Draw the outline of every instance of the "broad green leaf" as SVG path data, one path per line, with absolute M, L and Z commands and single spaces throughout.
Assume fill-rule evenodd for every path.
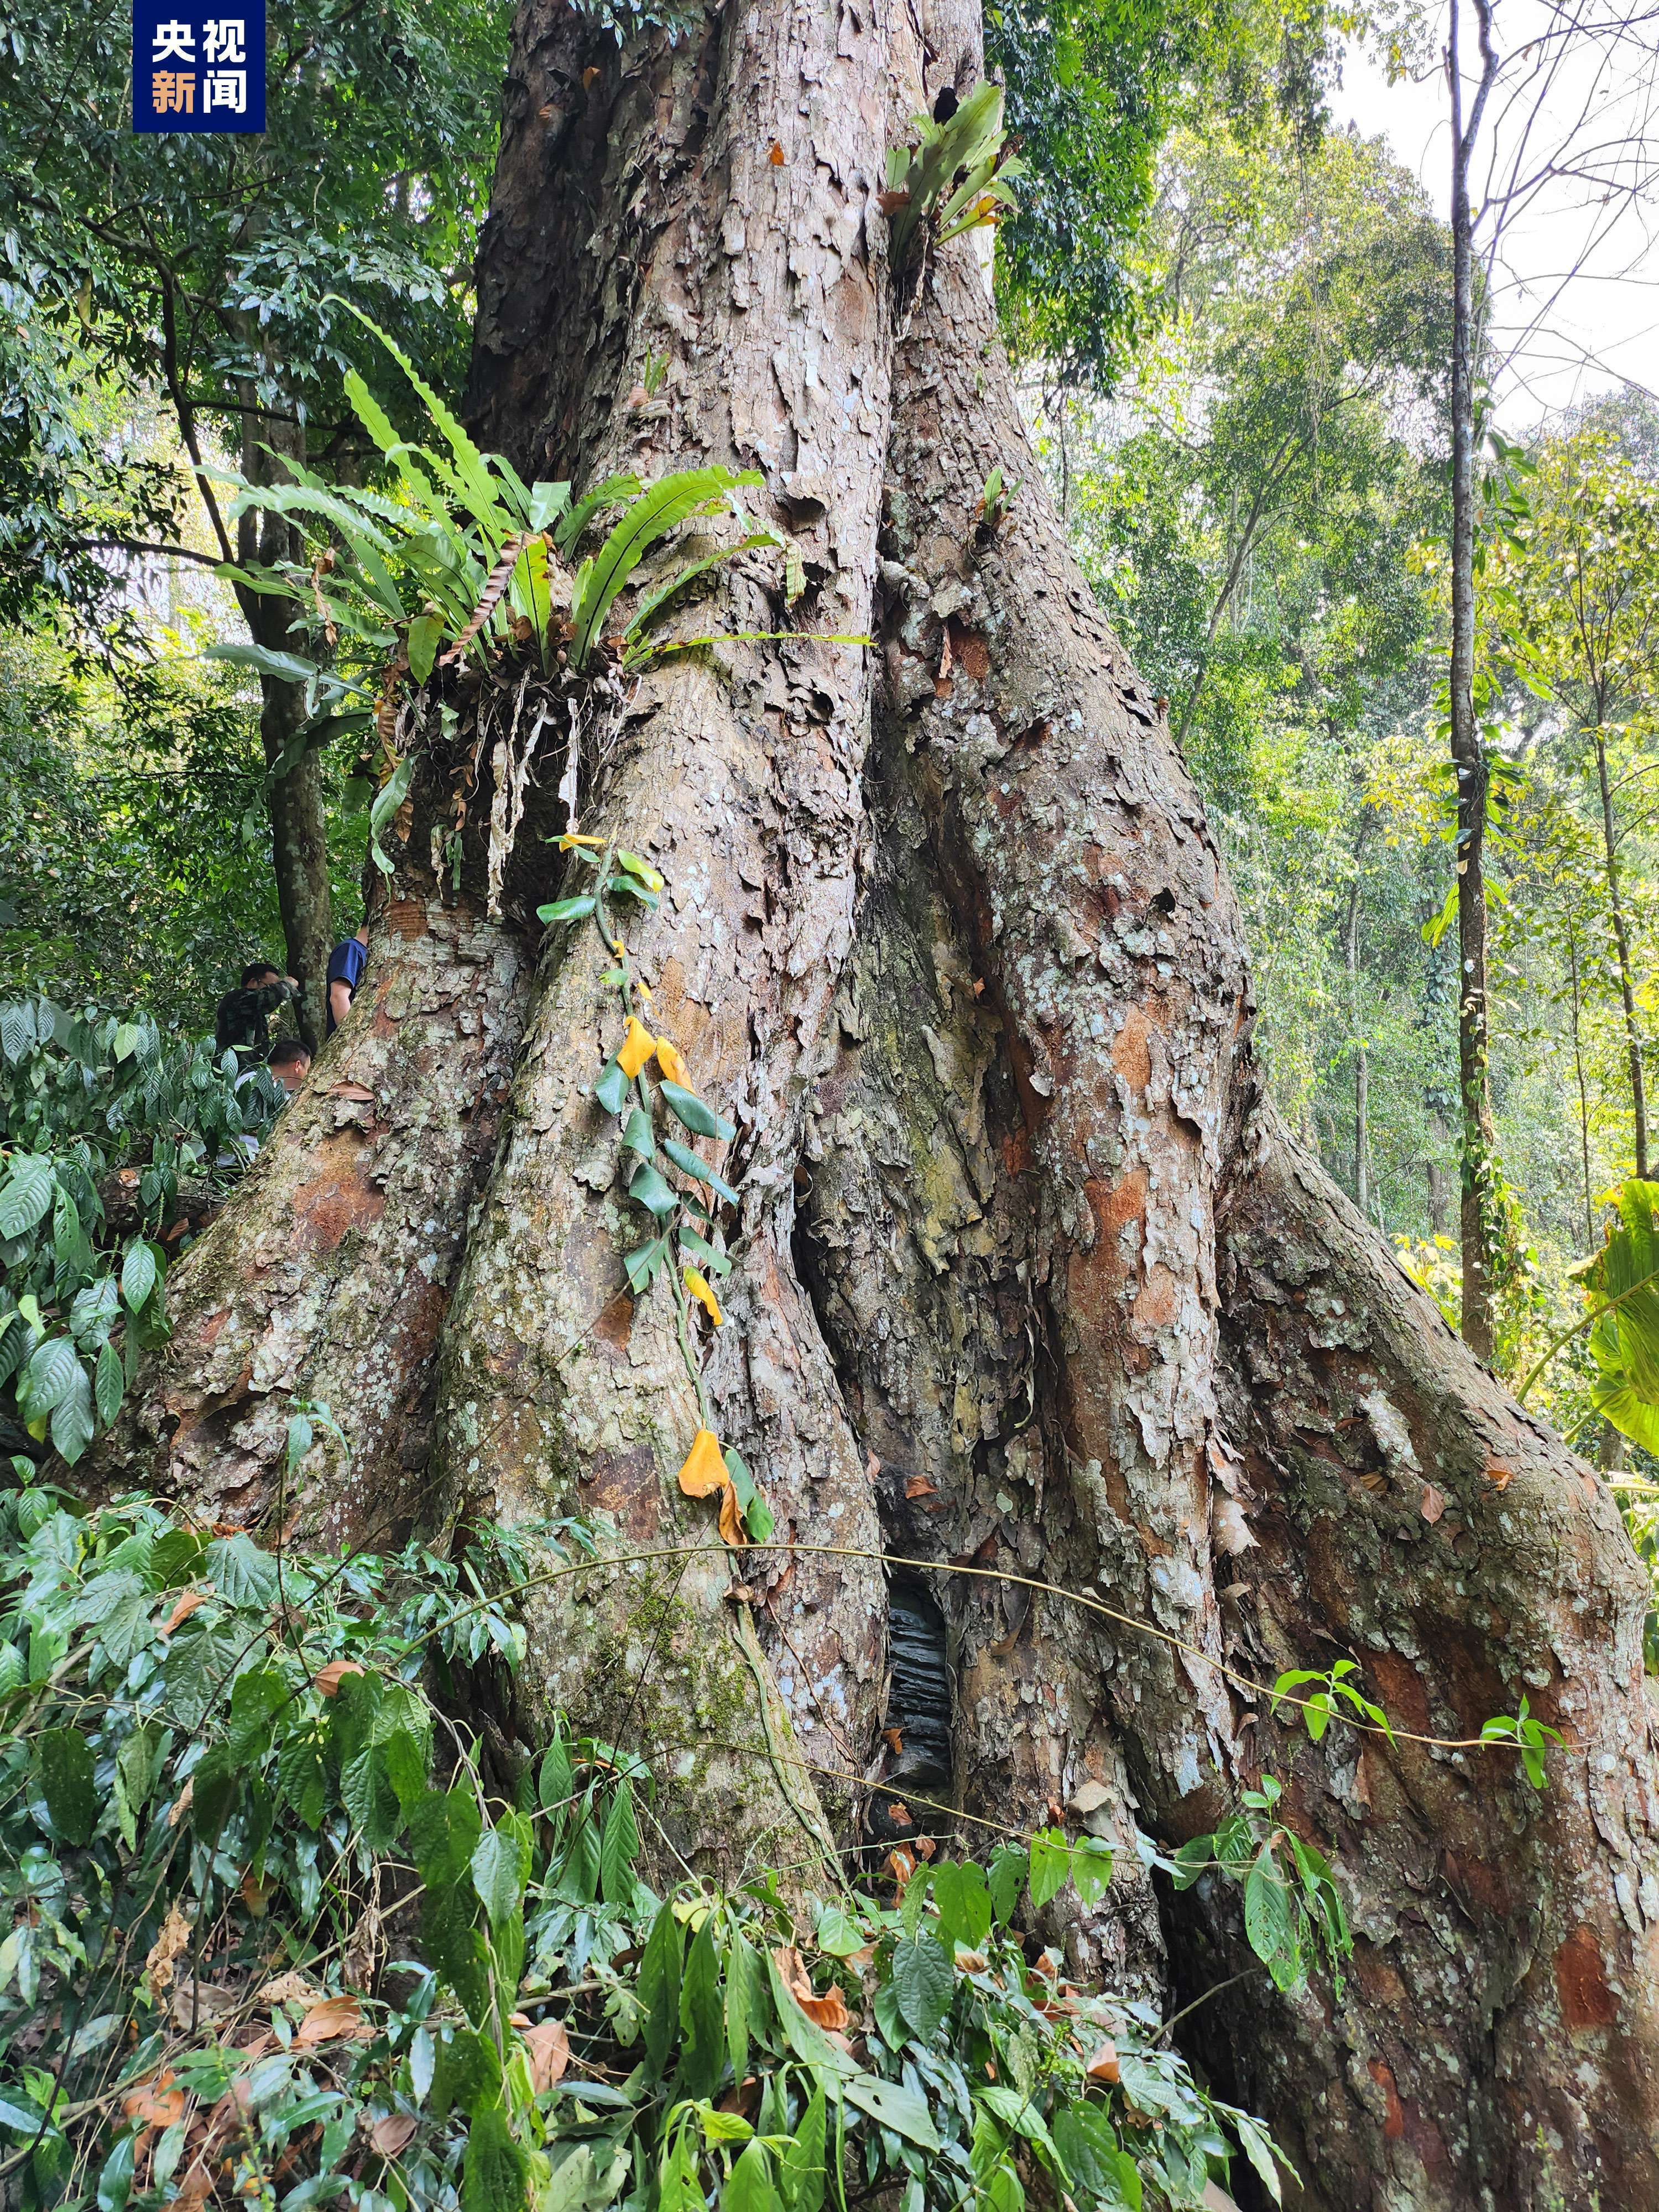
M 50 1207 L 55 1186 L 49 1162 L 27 1155 L 14 1155 L 4 1185 L 0 1187 L 0 1238 L 10 1239 L 23 1236 L 38 1224 Z
M 143 1307 L 155 1287 L 159 1273 L 155 1255 L 149 1243 L 140 1241 L 133 1243 L 125 1255 L 120 1275 L 120 1296 L 131 1311 L 136 1312 Z
M 648 1288 L 669 1255 L 671 1232 L 666 1232 L 625 1255 L 623 1264 L 631 1291 L 636 1297 Z
M 258 1609 L 272 1604 L 277 1595 L 277 1571 L 276 1560 L 245 1534 L 240 1533 L 228 1537 L 214 1539 L 205 1548 L 203 1565 L 209 1579 L 229 1603 L 240 1608 Z
M 538 1774 L 538 1802 L 543 1810 L 556 1818 L 562 1816 L 568 1807 L 573 1792 L 574 1777 L 568 1748 L 562 1735 L 555 1736 L 544 1754 Z
M 51 1414 L 50 1431 L 53 1447 L 70 1466 L 75 1465 L 91 1443 L 94 1432 L 93 1384 L 85 1367 L 77 1358 L 68 1387 Z
M 369 1849 L 380 1850 L 388 1848 L 403 1826 L 402 1806 L 392 1776 L 386 1745 L 371 1740 L 343 1766 L 340 1779 L 341 1801 Z
M 529 2155 L 516 2139 L 503 2107 L 493 2104 L 475 2113 L 468 2135 L 460 2190 L 461 2212 L 525 2212 L 529 2177 Z
M 620 1112 L 628 1093 L 629 1081 L 613 1055 L 606 1063 L 595 1084 L 593 1095 L 596 1101 L 606 1112 L 614 1115 Z
M 393 873 L 393 864 L 380 843 L 380 833 L 395 819 L 407 795 L 414 773 L 415 757 L 410 753 L 399 759 L 371 806 L 368 826 L 371 856 L 379 871 L 389 877 Z
M 970 1950 L 978 1948 L 989 1933 L 993 1917 L 993 1902 L 980 1867 L 972 1861 L 944 1861 L 933 1866 L 932 1892 L 939 1913 L 941 1936 L 947 1947 L 954 1942 Z
M 654 1159 L 655 1144 L 651 1117 L 643 1108 L 636 1106 L 631 1111 L 625 1124 L 623 1139 L 623 1146 L 647 1162 Z
M 871 1938 L 840 1904 L 832 1901 L 820 1909 L 816 1927 L 816 1940 L 820 1949 L 834 1956 L 844 1959 L 864 1948 Z
M 1006 1926 L 1011 1919 L 1026 1881 L 1030 1864 L 1028 1851 L 1023 1847 L 1000 1843 L 994 1852 L 988 1873 L 988 1884 L 998 1923 Z
M 616 598 L 652 544 L 698 511 L 709 511 L 733 489 L 762 482 L 757 472 L 735 472 L 720 465 L 669 473 L 632 499 L 599 553 L 579 571 L 572 613 L 574 635 L 569 650 L 572 666 L 581 670 Z
M 432 1790 L 409 1810 L 410 1847 L 422 1880 L 430 1891 L 456 1884 L 466 1874 L 481 1838 L 482 1822 L 476 1798 L 470 1789 L 461 1783 L 447 1790 Z
M 482 2021 L 489 2011 L 491 1988 L 484 1938 L 474 1922 L 475 1904 L 467 1885 L 457 1882 L 441 1889 L 429 1889 L 422 1904 L 421 1942 L 428 1962 L 446 1978 L 472 2021 Z
M 1029 1882 L 1031 1904 L 1039 1909 L 1049 1902 L 1063 1886 L 1070 1871 L 1071 1852 L 1063 1832 L 1053 1827 L 1037 1831 L 1031 1838 Z
M 738 1202 L 737 1191 L 692 1149 L 674 1139 L 665 1137 L 661 1140 L 662 1149 L 668 1158 L 684 1173 L 707 1186 L 726 1202 L 735 1205 Z M 713 1253 L 717 1272 L 725 1273 L 730 1266 L 721 1255 Z M 707 1254 L 710 1249 L 705 1246 L 702 1249 Z
M 1245 1881 L 1244 1911 L 1247 1938 L 1259 1958 L 1267 1965 L 1277 1986 L 1286 1991 L 1299 1985 L 1304 1977 L 1297 1933 L 1295 1910 L 1288 1884 L 1279 1869 L 1269 1842 L 1261 1847 Z
M 617 1784 L 602 1835 L 600 1855 L 600 1879 L 603 1895 L 607 1903 L 626 1907 L 632 1904 L 635 1886 L 632 1868 L 641 1849 L 641 1838 L 634 1810 L 631 1788 L 626 1778 Z
M 106 1341 L 100 1350 L 94 1374 L 94 1398 L 98 1422 L 107 1430 L 118 1416 L 125 1389 L 125 1372 L 121 1358 Z
M 815 2082 L 793 2140 L 785 2143 L 779 2153 L 779 2173 L 781 2192 L 789 2212 L 820 2212 L 825 2191 L 826 2111 L 823 2083 Z
M 483 1830 L 473 1851 L 471 1863 L 473 1885 L 492 1924 L 498 1928 L 519 1908 L 524 1892 L 526 1870 L 526 1856 L 519 1841 L 499 1826 Z
M 871 2074 L 860 2071 L 844 2081 L 842 2093 L 848 2101 L 926 2151 L 938 2152 L 942 2147 L 925 2100 L 914 2091 Z
M 750 2140 L 736 2160 L 720 2194 L 720 2212 L 775 2212 L 781 2201 L 773 2182 L 770 2159 L 759 2140 Z
M 726 1954 L 724 2011 L 727 2053 L 734 2080 L 741 2083 L 747 2071 L 750 2027 L 755 2024 L 760 1994 L 759 1963 L 740 1929 L 734 1929 Z
M 720 1115 L 694 1092 L 675 1082 L 664 1079 L 659 1086 L 664 1100 L 683 1125 L 696 1134 L 726 1140 L 735 1136 L 735 1125 Z
M 627 1187 L 629 1198 L 660 1221 L 673 1212 L 678 1202 L 673 1191 L 656 1168 L 647 1161 L 638 1168 Z
M 34 1764 L 41 1793 L 55 1835 L 65 1844 L 78 1846 L 89 1843 L 98 1819 L 100 1802 L 94 1784 L 94 1762 L 90 1745 L 79 1731 L 68 1726 L 43 1729 L 33 1739 Z
M 641 2030 L 647 2058 L 653 2074 L 661 2075 L 679 2026 L 683 1932 L 669 1903 L 664 1903 L 656 1915 L 641 1958 L 638 1989 L 641 2014 Z
M 686 2036 L 680 2056 L 679 2077 L 691 2097 L 711 2097 L 720 2079 L 726 2059 L 723 2012 L 711 1915 L 694 1936 L 680 1984 L 679 2018 Z
M 410 622 L 407 635 L 407 651 L 410 672 L 417 684 L 424 685 L 429 679 L 444 631 L 443 617 L 435 614 L 422 614 Z
M 80 1362 L 72 1340 L 66 1335 L 50 1338 L 38 1346 L 25 1366 L 18 1385 L 19 1409 L 25 1421 L 34 1422 L 55 1408 L 71 1389 L 76 1374 L 80 1371 Z
M 592 894 L 565 897 L 537 908 L 538 919 L 550 927 L 586 919 L 594 912 L 597 902 Z M 609 1110 L 617 1111 L 621 1102 L 619 1097 L 617 1106 Z
M 901 1940 L 894 1948 L 891 1979 L 902 2015 L 916 2039 L 925 2045 L 933 2042 L 950 2008 L 955 1981 L 954 1968 L 939 1942 L 926 1931 Z
M 212 1848 L 216 1845 L 241 1792 L 245 1779 L 244 1770 L 228 1744 L 222 1742 L 210 1747 L 192 1771 L 191 1817 L 193 1832 L 200 1841 Z
M 1071 1872 L 1073 1886 L 1080 1900 L 1086 1905 L 1097 1903 L 1107 1893 L 1112 1879 L 1113 1855 L 1110 1846 L 1102 1838 L 1085 1835 L 1071 1849 Z
M 210 643 L 204 650 L 204 658 L 249 667 L 261 674 L 294 684 L 303 684 L 321 672 L 318 662 L 295 654 L 275 650 L 251 642 Z

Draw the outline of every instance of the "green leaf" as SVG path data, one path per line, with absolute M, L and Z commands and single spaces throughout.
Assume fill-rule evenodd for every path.
M 383 1850 L 392 1843 L 403 1825 L 402 1806 L 392 1776 L 385 1743 L 370 1741 L 342 1767 L 340 1781 L 341 1802 L 370 1850 Z
M 678 1232 L 682 1257 L 688 1258 L 706 1273 L 722 1278 L 731 1272 L 732 1261 L 725 1253 L 718 1250 L 697 1232 L 682 1225 Z M 684 1147 L 672 1147 L 672 1150 L 684 1151 Z M 671 1149 L 665 1142 L 665 1149 Z M 731 1197 L 735 1201 L 735 1192 Z
M 862 1949 L 871 1939 L 866 1931 L 840 1904 L 832 1901 L 820 1908 L 816 1928 L 816 1940 L 820 1949 L 831 1955 L 844 1959 Z
M 458 1883 L 428 1892 L 422 1906 L 422 1944 L 428 1961 L 447 1979 L 471 2019 L 479 2022 L 489 2013 L 491 1984 L 483 1937 L 473 1921 L 474 1902 L 465 1885 Z
M 712 2096 L 720 2079 L 726 2059 L 724 2025 L 717 1960 L 711 1915 L 693 1938 L 680 1987 L 680 2018 L 686 2039 L 680 2053 L 679 2076 L 687 2094 L 694 2098 Z
M 793 2139 L 779 2151 L 779 2172 L 781 2191 L 789 2212 L 820 2212 L 825 2192 L 826 2109 L 823 2083 L 816 2081 Z
M 774 2212 L 780 2201 L 773 2184 L 771 2165 L 766 2149 L 758 2140 L 750 2140 L 736 2160 L 722 2190 L 720 2198 L 720 2212 Z
M 631 1291 L 636 1297 L 647 1289 L 668 1256 L 670 1245 L 670 1231 L 625 1255 L 623 1264 Z
M 23 1236 L 37 1225 L 51 1206 L 55 1183 L 49 1161 L 27 1155 L 14 1155 L 5 1184 L 0 1188 L 0 1238 L 11 1239 Z
M 605 1901 L 625 1908 L 632 1904 L 635 1886 L 632 1868 L 641 1849 L 641 1837 L 635 1814 L 630 1785 L 625 1778 L 617 1784 L 602 1835 L 600 1855 L 600 1881 Z
M 493 1926 L 499 1928 L 519 1907 L 524 1893 L 526 1872 L 526 1856 L 518 1839 L 498 1826 L 483 1831 L 470 1861 L 473 1884 Z
M 708 510 L 733 489 L 762 483 L 757 471 L 735 472 L 720 465 L 696 470 L 676 471 L 663 477 L 630 502 L 597 555 L 579 572 L 572 613 L 574 634 L 569 651 L 572 666 L 581 670 L 615 599 L 652 544 L 699 510 Z
M 228 1603 L 241 1609 L 261 1609 L 273 1603 L 277 1595 L 277 1572 L 276 1561 L 246 1534 L 215 1539 L 205 1548 L 203 1564 L 208 1577 Z
M 1006 1926 L 1011 1919 L 1029 1874 L 1029 1854 L 1023 1846 L 1000 1844 L 994 1852 L 988 1873 L 988 1887 L 998 1923 Z
M 593 1095 L 596 1101 L 606 1112 L 614 1115 L 620 1112 L 629 1091 L 629 1079 L 623 1073 L 617 1059 L 613 1056 L 606 1063 L 595 1084 Z
M 1298 1987 L 1304 1977 L 1291 1893 L 1277 1865 L 1270 1840 L 1259 1851 L 1245 1881 L 1244 1912 L 1247 1938 L 1281 1990 Z
M 81 1365 L 72 1340 L 66 1335 L 50 1338 L 37 1347 L 20 1376 L 17 1392 L 20 1413 L 26 1422 L 34 1422 L 54 1410 L 70 1389 Z
M 901 2012 L 916 2039 L 925 2045 L 933 2043 L 949 2010 L 956 1979 L 953 1968 L 939 1941 L 925 1931 L 898 1942 L 893 1952 L 892 1981 Z
M 933 1866 L 932 1890 L 939 1914 L 941 1936 L 947 1948 L 954 1942 L 969 1949 L 977 1949 L 988 1935 L 993 1920 L 993 1902 L 980 1867 L 972 1861 L 943 1861 Z
M 433 1891 L 457 1883 L 468 1870 L 481 1838 L 482 1822 L 476 1798 L 471 1790 L 459 1784 L 447 1790 L 433 1790 L 417 1802 L 409 1813 L 410 1850 L 423 1883 Z
M 747 2070 L 750 2025 L 757 2025 L 761 1996 L 758 1961 L 739 1928 L 733 1930 L 726 1953 L 725 1978 L 725 2017 L 726 2048 L 734 2081 L 741 2083 Z
M 683 1933 L 670 1905 L 665 1902 L 656 1915 L 641 1958 L 638 1987 L 643 2040 L 652 2072 L 659 2075 L 665 2068 L 679 2024 Z
M 106 1430 L 112 1425 L 118 1415 L 125 1390 L 125 1372 L 120 1357 L 107 1341 L 100 1349 L 94 1376 L 94 1400 L 98 1421 Z
M 407 652 L 410 672 L 417 684 L 424 685 L 429 679 L 444 631 L 444 622 L 441 615 L 426 613 L 410 621 L 407 635 Z
M 474 2116 L 468 2136 L 460 2191 L 461 2212 L 525 2212 L 529 2179 L 529 2157 L 514 2136 L 503 2106 L 489 2105 Z
M 370 811 L 368 825 L 371 856 L 377 868 L 387 877 L 394 873 L 393 864 L 380 843 L 380 832 L 394 820 L 406 798 L 413 775 L 416 758 L 409 753 L 398 761 L 387 781 L 378 793 Z
M 672 1163 L 686 1174 L 709 1188 L 726 1202 L 735 1205 L 738 1202 L 738 1193 L 690 1148 L 673 1139 L 665 1137 L 661 1139 L 662 1149 Z M 725 1273 L 730 1265 L 719 1254 L 712 1254 L 718 1272 Z M 703 1249 L 707 1254 L 710 1249 L 705 1246 Z
M 655 1145 L 651 1116 L 643 1108 L 636 1106 L 630 1112 L 624 1127 L 622 1144 L 647 1162 L 654 1158 Z
M 914 2091 L 868 2073 L 860 2072 L 843 2083 L 843 2094 L 847 2100 L 878 2120 L 879 2124 L 927 2151 L 938 2152 L 942 2147 L 924 2100 Z
M 137 1241 L 130 1247 L 124 1258 L 120 1278 L 120 1296 L 130 1310 L 136 1313 L 144 1306 L 156 1285 L 158 1271 L 154 1253 L 147 1243 Z
M 598 902 L 593 895 L 582 895 L 562 898 L 537 908 L 538 920 L 550 926 L 572 922 L 585 919 L 594 912 Z
M 629 1198 L 660 1221 L 674 1212 L 678 1202 L 673 1191 L 656 1168 L 647 1162 L 641 1164 L 630 1180 L 627 1189 Z
M 53 1447 L 70 1466 L 75 1465 L 90 1445 L 94 1433 L 93 1385 L 85 1368 L 77 1358 L 69 1386 L 52 1413 L 50 1431 Z
M 661 1095 L 678 1119 L 694 1133 L 725 1140 L 735 1137 L 735 1125 L 720 1115 L 693 1091 L 665 1079 L 660 1085 Z
M 556 1818 L 562 1817 L 568 1808 L 573 1792 L 574 1775 L 568 1747 L 562 1735 L 556 1735 L 543 1756 L 538 1776 L 538 1802 L 542 1809 Z
M 240 1795 L 246 1778 L 240 1763 L 227 1743 L 212 1746 L 192 1771 L 191 1816 L 193 1831 L 198 1839 L 210 1848 L 216 1846 Z
M 261 674 L 293 684 L 304 684 L 321 672 L 319 663 L 292 653 L 274 650 L 255 643 L 210 643 L 204 652 L 204 658 L 252 668 Z
M 441 2120 L 455 2109 L 471 2116 L 501 2104 L 503 2073 L 494 2038 L 464 2027 L 437 2046 L 431 2094 L 431 2110 L 434 2119 Z
M 1071 1849 L 1071 1871 L 1073 1886 L 1081 1902 L 1086 1905 L 1097 1903 L 1106 1894 L 1110 1886 L 1114 1862 L 1111 1848 L 1103 1838 L 1085 1835 Z
M 1029 1882 L 1032 1906 L 1040 1909 L 1056 1895 L 1064 1884 L 1070 1871 L 1070 1850 L 1063 1832 L 1052 1827 L 1038 1831 L 1031 1838 Z
M 35 1771 L 54 1833 L 65 1844 L 81 1847 L 90 1842 L 100 1809 L 100 1799 L 94 1784 L 94 1761 L 90 1746 L 80 1731 L 70 1727 L 55 1727 L 40 1731 L 33 1739 Z

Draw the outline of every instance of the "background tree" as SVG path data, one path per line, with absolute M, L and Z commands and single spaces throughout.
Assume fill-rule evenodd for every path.
M 338 374 L 351 359 L 381 374 L 357 325 L 329 296 L 343 290 L 374 304 L 433 374 L 452 376 L 465 344 L 467 258 L 492 149 L 503 22 L 495 9 L 466 0 L 437 11 L 273 7 L 268 19 L 265 134 L 134 136 L 129 111 L 130 20 L 100 0 L 72 0 L 14 32 L 0 59 L 0 225 L 8 242 L 9 344 L 29 369 L 13 386 L 8 431 L 20 501 L 5 523 L 14 593 L 30 585 L 51 598 L 66 587 L 84 620 L 114 576 L 110 548 L 160 542 L 177 558 L 228 562 L 289 550 L 280 518 L 267 519 L 264 545 L 234 542 L 224 524 L 221 453 L 255 481 L 282 475 L 286 459 L 349 476 L 362 467 L 367 445 L 337 407 Z M 320 1033 L 322 977 L 332 933 L 323 769 L 299 735 L 307 718 L 298 689 L 267 659 L 259 673 L 274 872 L 289 968 L 302 981 L 305 1018 Z M 170 413 L 211 533 L 205 550 L 180 538 L 182 504 L 113 453 L 65 433 L 75 410 L 63 387 L 105 379 L 153 389 Z M 240 606 L 257 648 L 281 652 L 287 626 L 280 605 L 239 586 Z M 39 497 L 41 461 L 80 487 L 69 503 Z

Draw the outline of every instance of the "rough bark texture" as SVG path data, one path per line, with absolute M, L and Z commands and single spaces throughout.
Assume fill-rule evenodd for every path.
M 815 1862 L 857 1831 L 860 1777 L 941 1775 L 942 1815 L 915 1790 L 910 1828 L 1076 1818 L 1122 1841 L 1136 1822 L 1170 1845 L 1210 1827 L 1267 1767 L 1285 1777 L 1288 1819 L 1335 1856 L 1359 1942 L 1349 1990 L 1271 1998 L 1259 1973 L 1193 2016 L 1211 2068 L 1271 2118 L 1300 2163 L 1306 2206 L 1520 2208 L 1655 2203 L 1655 1761 L 1639 1654 L 1643 1586 L 1607 1492 L 1478 1367 L 1330 1183 L 1295 1153 L 1260 1091 L 1243 935 L 1216 847 L 1159 708 L 1122 658 L 1042 496 L 969 241 L 895 286 L 873 199 L 884 147 L 922 95 L 912 17 L 827 0 L 712 14 L 690 37 L 605 52 L 549 0 L 519 15 L 471 398 L 484 437 L 529 467 L 582 479 L 720 459 L 763 470 L 752 503 L 793 540 L 808 588 L 787 605 L 772 556 L 744 556 L 690 617 L 696 631 L 875 631 L 880 649 L 751 638 L 656 665 L 584 753 L 581 826 L 654 857 L 670 888 L 629 942 L 699 1091 L 737 1121 L 728 1326 L 683 1356 L 668 1287 L 631 1297 L 619 1255 L 641 1236 L 592 1085 L 622 1025 L 593 933 L 556 935 L 529 988 L 513 930 L 439 904 L 416 829 L 359 1007 L 241 1196 L 175 1278 L 180 1328 L 120 1463 L 157 1449 L 179 1491 L 242 1514 L 269 1500 L 285 1391 L 351 1409 L 361 1486 L 348 1516 L 580 1515 L 618 1556 L 537 1599 L 522 1727 L 553 1707 L 653 1760 L 665 1844 L 726 1878 Z M 1076 1970 L 1186 2002 L 1249 1965 L 1231 1887 L 1160 1897 L 1127 1850 L 1106 1899 L 1054 1921 Z M 708 1417 L 751 1461 L 797 1550 L 734 1563 L 673 1480 L 697 1424 Z M 1397 1720 L 1397 1746 L 1336 1726 L 1314 1747 L 1251 1686 L 1348 1655 Z M 1506 1753 L 1449 1746 L 1521 1696 L 1571 1739 L 1537 1796 Z M 927 87 L 973 73 L 977 23 L 928 23 Z M 883 1547 L 902 1554 L 904 1650 L 886 1716 Z M 541 817 L 521 836 L 509 916 L 551 888 Z M 998 528 L 978 512 L 991 468 L 1026 482 Z M 915 1761 L 951 1711 L 955 1771 Z M 516 1048 L 511 1100 L 495 1143 L 496 1085 Z M 871 1837 L 903 1832 L 897 1813 L 862 1808 Z
M 291 1402 L 301 1398 L 329 1405 L 350 1437 L 350 1466 L 339 1467 L 325 1438 L 303 1470 L 312 1533 L 384 1545 L 406 1530 L 425 1505 L 437 1346 L 474 1203 L 494 1156 L 524 1011 L 528 967 L 521 940 L 464 903 L 447 908 L 429 891 L 421 896 L 401 883 L 378 915 L 366 973 L 347 1019 L 328 1043 L 231 1204 L 187 1254 L 167 1285 L 172 1337 L 103 1455 L 105 1480 L 142 1468 L 201 1516 L 252 1524 L 276 1504 Z

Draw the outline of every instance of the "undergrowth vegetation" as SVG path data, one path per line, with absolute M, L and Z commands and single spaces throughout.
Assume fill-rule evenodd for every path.
M 191 1528 L 137 1495 L 90 1509 L 46 1486 L 0 1498 L 0 1690 L 5 1720 L 0 1826 L 11 1924 L 0 1951 L 0 2170 L 19 2203 L 127 2208 L 217 2201 L 495 2212 L 589 2212 L 617 2202 L 636 2212 L 842 2212 L 878 2197 L 913 2212 L 1048 2204 L 1197 2207 L 1240 2152 L 1277 2197 L 1273 2148 L 1255 2121 L 1211 2098 L 1167 2043 L 1155 2008 L 1073 1989 L 1035 1929 L 1066 1882 L 1097 1900 L 1111 1876 L 1106 1847 L 1053 1832 L 1000 1841 L 988 1864 L 939 1856 L 880 1896 L 780 1869 L 732 1893 L 684 1864 L 656 1815 L 652 1769 L 638 1753 L 562 1731 L 532 1762 L 483 1717 L 522 1652 L 516 1593 L 550 1574 L 615 1571 L 574 1524 L 463 1535 L 451 1551 L 305 1557 L 264 1549 L 242 1531 Z M 295 1411 L 288 1449 L 296 1469 L 326 1413 Z M 1180 1878 L 1200 1878 L 1205 1857 L 1189 1850 Z

